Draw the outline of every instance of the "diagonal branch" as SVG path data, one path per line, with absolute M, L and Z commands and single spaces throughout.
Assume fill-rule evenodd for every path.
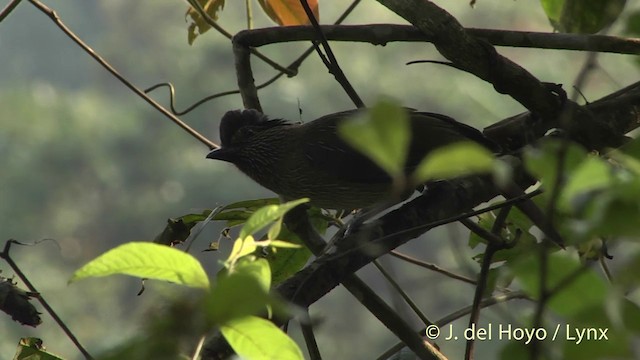
M 495 49 L 487 42 L 470 35 L 454 17 L 447 12 L 430 1 L 422 0 L 377 0 L 382 4 L 412 24 L 428 36 L 432 37 L 432 42 L 443 56 L 460 68 L 492 84 L 498 93 L 507 94 L 531 111 L 541 116 L 543 120 L 550 121 L 557 117 L 564 103 L 558 96 L 531 74 L 515 63 L 497 53 Z
M 35 7 L 47 16 L 72 40 L 78 45 L 88 54 L 127 87 L 148 103 L 154 108 L 160 112 L 189 134 L 211 149 L 218 148 L 218 145 L 211 141 L 191 127 L 175 116 L 168 110 L 147 95 L 140 89 L 130 82 L 105 60 L 86 44 L 72 31 L 63 23 L 55 11 L 48 7 L 44 4 L 37 0 L 29 0 Z
M 525 48 L 567 50 L 603 52 L 622 54 L 640 54 L 640 39 L 603 35 L 567 34 L 559 33 L 534 32 L 473 28 L 466 28 L 467 33 L 497 46 Z M 434 37 L 428 35 L 411 25 L 389 24 L 369 24 L 365 25 L 320 25 L 323 33 L 329 41 L 359 42 L 370 43 L 374 45 L 385 45 L 391 42 L 434 42 Z M 287 27 L 271 27 L 240 31 L 235 36 L 234 41 L 253 47 L 258 47 L 270 44 L 297 41 L 308 41 L 314 39 L 314 29 L 310 26 L 289 26 Z

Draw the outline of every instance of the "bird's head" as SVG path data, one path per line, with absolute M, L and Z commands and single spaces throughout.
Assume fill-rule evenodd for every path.
M 213 150 L 207 154 L 207 158 L 225 161 L 237 164 L 245 155 L 254 155 L 250 149 L 257 146 L 266 130 L 282 125 L 289 124 L 285 121 L 280 119 L 270 119 L 265 115 L 254 109 L 236 110 L 228 111 L 221 119 L 219 131 L 221 143 L 221 147 Z M 247 152 L 250 154 L 243 154 Z

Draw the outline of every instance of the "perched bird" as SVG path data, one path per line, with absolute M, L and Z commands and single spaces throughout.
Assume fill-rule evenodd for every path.
M 210 152 L 207 158 L 230 162 L 259 184 L 271 190 L 287 200 L 308 197 L 312 205 L 328 209 L 341 209 L 350 210 L 370 207 L 385 200 L 391 194 L 392 178 L 371 160 L 346 143 L 337 133 L 338 124 L 354 116 L 359 110 L 352 110 L 331 114 L 304 124 L 294 123 L 281 119 L 271 119 L 256 110 L 235 110 L 225 113 L 220 124 L 221 147 Z M 408 110 L 412 135 L 404 170 L 409 176 L 426 154 L 435 149 L 459 141 L 475 141 L 493 150 L 496 146 L 476 129 L 439 114 Z

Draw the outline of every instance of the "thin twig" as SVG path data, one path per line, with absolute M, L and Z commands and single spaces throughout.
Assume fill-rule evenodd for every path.
M 205 22 L 224 36 L 231 40 L 234 36 L 222 27 L 212 18 L 209 15 L 198 1 L 194 0 L 187 0 L 192 7 L 196 10 L 205 21 Z M 258 50 L 252 48 L 248 50 L 254 55 L 277 70 L 292 75 L 294 75 L 290 70 L 284 67 L 258 51 Z
M 472 308 L 470 316 L 468 328 L 473 328 L 478 323 L 481 309 L 481 300 L 485 293 L 492 259 L 496 252 L 506 246 L 506 242 L 500 236 L 501 230 L 511 209 L 511 205 L 500 209 L 492 228 L 491 232 L 487 231 L 474 223 L 467 219 L 460 221 L 466 226 L 477 234 L 485 238 L 488 242 L 481 264 L 481 270 L 478 278 L 477 285 L 475 290 Z M 475 336 L 467 340 L 465 347 L 465 359 L 469 360 L 473 359 L 473 354 L 475 343 Z
M 523 291 L 514 291 L 484 299 L 480 304 L 481 309 L 497 304 L 516 299 L 524 299 L 531 300 Z M 474 306 L 470 305 L 449 314 L 438 320 L 434 325 L 440 328 L 471 313 Z M 390 358 L 407 345 L 401 342 L 398 342 L 384 352 L 384 353 L 377 357 L 377 360 L 385 360 Z M 419 333 L 424 334 L 427 328 L 422 328 Z
M 191 356 L 191 360 L 196 360 L 200 359 L 200 354 L 202 350 L 204 343 L 206 339 L 206 336 L 202 335 L 204 336 L 201 336 L 197 344 L 196 348 L 192 357 Z
M 202 104 L 217 98 L 240 93 L 239 89 L 226 91 L 210 95 L 202 99 L 191 105 L 182 111 L 177 111 L 175 107 L 175 89 L 172 84 L 167 82 L 154 85 L 144 91 L 148 93 L 160 87 L 168 87 L 170 95 L 170 108 L 175 115 L 180 116 L 188 113 Z M 306 50 L 296 59 L 285 68 L 290 70 L 287 72 L 280 71 L 270 79 L 255 87 L 259 90 L 270 85 L 286 74 L 289 78 L 297 75 L 299 68 L 306 59 L 314 50 L 314 46 L 311 46 Z M 338 25 L 342 23 L 361 1 L 362 0 L 354 0 L 337 19 L 334 24 Z
M 513 198 L 476 210 L 468 212 L 448 218 L 413 227 L 408 228 L 373 239 L 368 242 L 356 245 L 344 251 L 335 254 L 327 258 L 327 260 L 331 260 L 348 256 L 352 253 L 357 252 L 361 252 L 363 248 L 383 242 L 392 237 L 399 236 L 419 230 L 429 229 L 459 221 L 463 219 L 472 217 L 501 208 L 506 207 L 541 194 L 543 190 L 537 189 L 529 193 L 525 193 L 517 197 Z
M 403 299 L 406 303 L 414 312 L 421 320 L 423 324 L 428 325 L 433 324 L 423 313 L 416 304 L 402 288 L 386 269 L 382 266 L 378 260 L 374 260 L 373 263 L 389 283 L 398 293 Z
M 328 63 L 323 59 L 328 68 L 329 72 L 333 74 L 336 79 L 341 85 L 356 107 L 361 108 L 365 106 L 362 100 L 348 80 L 341 68 L 318 22 L 308 4 L 307 0 L 299 0 L 304 9 L 307 16 L 317 33 L 327 57 L 328 57 Z M 322 59 L 322 55 L 318 48 L 318 52 Z
M 300 325 L 301 329 L 307 348 L 309 354 L 310 360 L 320 360 L 322 359 L 317 342 L 315 336 L 311 322 L 301 322 Z M 308 309 L 307 310 L 307 318 L 309 318 Z
M 31 291 L 45 309 L 67 336 L 83 355 L 87 359 L 94 359 L 82 345 L 78 339 L 48 303 L 42 295 L 29 280 L 26 275 L 22 272 L 18 266 L 9 255 L 11 244 L 25 245 L 15 240 L 11 239 L 6 242 L 3 250 L 0 254 L 0 258 L 4 259 L 29 290 Z
M 157 102 L 148 96 L 140 89 L 131 83 L 92 49 L 86 44 L 72 31 L 63 23 L 55 11 L 43 4 L 37 0 L 29 0 L 34 6 L 46 15 L 72 40 L 78 45 L 88 54 L 115 77 L 131 90 L 156 109 L 193 137 L 211 149 L 219 148 L 219 146 L 195 130 L 179 119 Z
M 0 23 L 19 5 L 22 0 L 13 0 L 8 4 L 6 5 L 4 9 L 0 12 Z
M 413 264 L 436 272 L 448 277 L 468 283 L 472 285 L 477 285 L 476 281 L 467 277 L 449 271 L 442 268 L 437 265 L 430 263 L 425 262 L 412 257 L 397 251 L 398 250 L 391 250 L 390 255 L 398 258 Z
M 247 29 L 253 29 L 253 15 L 252 0 L 245 0 L 246 13 L 247 21 Z

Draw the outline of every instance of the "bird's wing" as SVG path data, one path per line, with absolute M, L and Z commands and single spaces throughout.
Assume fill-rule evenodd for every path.
M 302 144 L 304 156 L 311 166 L 343 181 L 359 183 L 391 183 L 391 177 L 371 160 L 349 145 L 337 134 L 337 124 L 342 121 L 356 114 L 357 110 L 350 110 L 325 116 L 306 124 L 309 141 Z
M 371 160 L 347 144 L 337 133 L 337 124 L 355 114 L 358 110 L 352 110 L 328 115 L 307 124 L 307 130 L 311 135 L 304 137 L 312 140 L 302 145 L 305 158 L 309 161 L 310 165 L 345 181 L 365 183 L 387 183 L 391 181 L 391 177 Z M 411 131 L 412 137 L 405 165 L 405 174 L 410 175 L 426 155 L 434 149 L 460 141 L 474 141 L 493 151 L 497 151 L 496 145 L 486 138 L 477 129 L 461 123 L 447 116 L 434 113 L 412 111 L 408 109 L 411 121 Z

